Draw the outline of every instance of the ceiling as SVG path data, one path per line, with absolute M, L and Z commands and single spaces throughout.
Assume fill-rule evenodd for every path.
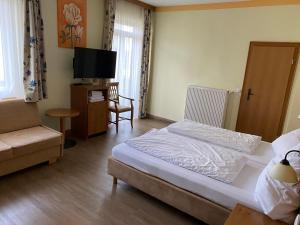
M 143 2 L 152 5 L 156 7 L 169 6 L 183 5 L 194 4 L 201 4 L 214 3 L 229 2 L 233 2 L 246 1 L 244 0 L 140 0 Z

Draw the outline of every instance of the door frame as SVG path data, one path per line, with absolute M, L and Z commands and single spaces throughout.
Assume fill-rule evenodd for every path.
M 240 114 L 240 108 L 242 100 L 242 95 L 245 87 L 249 69 L 249 61 L 251 57 L 253 47 L 256 46 L 260 46 L 281 47 L 294 47 L 295 49 L 294 55 L 293 58 L 294 62 L 292 65 L 291 71 L 290 71 L 288 83 L 284 99 L 284 103 L 282 109 L 282 111 L 279 124 L 279 128 L 277 132 L 277 136 L 280 136 L 282 133 L 288 107 L 290 97 L 293 83 L 298 62 L 299 58 L 299 53 L 300 43 L 298 42 L 271 42 L 255 41 L 251 41 L 249 46 L 247 62 L 245 72 L 241 94 L 241 96 L 239 104 L 239 108 L 236 126 L 235 125 L 235 130 L 237 130 L 238 121 L 239 121 L 241 115 Z

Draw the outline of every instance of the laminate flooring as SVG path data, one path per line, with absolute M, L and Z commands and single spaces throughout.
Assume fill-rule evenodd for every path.
M 111 149 L 116 145 L 132 137 L 138 136 L 153 128 L 160 128 L 169 124 L 152 119 L 134 120 L 134 129 L 131 129 L 130 123 L 125 121 L 120 123 L 119 134 L 116 134 L 114 126 L 111 126 L 107 133 L 91 138 L 86 141 L 78 141 L 77 145 L 71 149 L 65 150 L 63 159 L 50 166 L 46 163 L 29 168 L 0 178 L 0 225 L 104 225 L 183 225 L 204 224 L 199 221 L 160 201 L 155 199 L 128 185 L 119 180 L 116 193 L 112 194 L 112 177 L 107 174 L 107 159 L 111 154 Z

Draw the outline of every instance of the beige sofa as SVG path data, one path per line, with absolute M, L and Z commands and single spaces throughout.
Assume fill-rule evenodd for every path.
M 0 101 L 0 176 L 8 174 L 43 162 L 54 163 L 60 157 L 62 157 L 62 147 L 63 139 L 62 134 L 56 131 L 42 125 L 39 115 L 36 103 L 25 103 L 24 100 L 14 99 L 16 100 L 10 100 Z

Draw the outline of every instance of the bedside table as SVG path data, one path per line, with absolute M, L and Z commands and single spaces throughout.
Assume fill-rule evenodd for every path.
M 240 204 L 237 204 L 236 206 L 226 221 L 224 225 L 242 225 L 240 224 L 247 225 L 287 225 L 286 223 L 275 220 L 273 220 L 267 216 L 263 214 Z

